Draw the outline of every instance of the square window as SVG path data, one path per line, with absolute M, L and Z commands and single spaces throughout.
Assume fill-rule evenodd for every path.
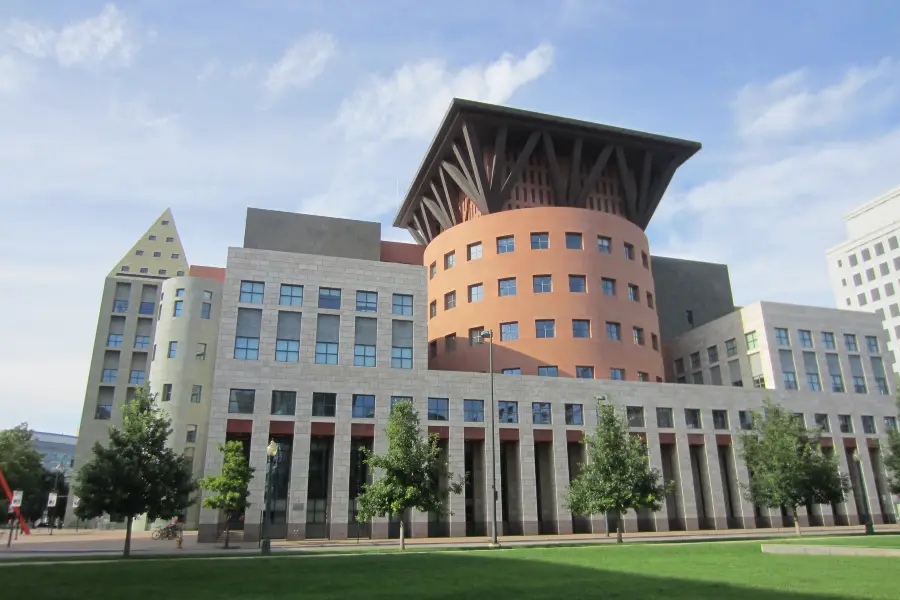
M 784 328 L 775 328 L 776 340 L 779 345 L 784 346 L 790 346 L 788 330 Z
M 593 366 L 576 366 L 576 378 L 594 379 L 594 370 Z
M 610 368 L 610 380 L 625 380 L 625 370 L 621 368 Z
M 296 392 L 292 391 L 283 391 L 275 390 L 272 392 L 271 405 L 271 414 L 282 416 L 294 416 L 296 407 Z
M 741 430 L 751 430 L 753 427 L 753 419 L 751 413 L 748 411 L 742 410 L 738 412 L 739 420 L 739 425 Z
M 823 342 L 826 350 L 832 350 L 836 349 L 836 343 L 834 334 L 831 332 L 822 332 Z
M 483 327 L 469 328 L 469 346 L 484 343 L 483 335 L 485 331 Z
M 467 260 L 477 260 L 483 258 L 483 248 L 481 242 L 476 242 L 467 246 Z
M 841 433 L 853 433 L 853 427 L 852 420 L 850 415 L 838 415 L 839 421 L 839 429 Z
M 606 329 L 607 339 L 611 341 L 621 341 L 621 326 L 619 323 L 611 322 L 606 322 Z
M 514 236 L 506 236 L 502 237 L 497 237 L 497 254 L 509 253 L 514 252 L 515 249 Z
M 886 276 L 890 274 L 890 270 L 889 266 L 887 262 L 884 262 L 880 263 L 879 268 L 880 274 Z
M 638 381 L 641 382 L 649 382 L 649 374 L 645 372 L 639 371 L 638 372 Z
M 645 428 L 644 411 L 643 407 L 637 406 L 626 406 L 626 417 L 630 428 Z
M 583 275 L 569 275 L 569 291 L 573 293 L 586 293 L 586 277 Z
M 234 414 L 253 414 L 255 401 L 255 390 L 249 389 L 231 389 L 229 396 L 229 408 L 228 412 Z
M 721 430 L 729 430 L 729 425 L 728 414 L 727 410 L 716 410 L 718 409 L 712 411 L 713 419 L 713 423 L 714 429 Z
M 211 319 L 211 310 L 212 306 L 211 303 L 203 302 L 201 305 L 201 318 L 206 319 Z
M 538 366 L 538 376 L 553 377 L 558 377 L 558 366 Z
M 158 274 L 161 275 L 165 275 L 167 273 L 166 269 L 160 269 L 159 271 L 158 269 Z
M 413 357 L 411 347 L 406 347 L 392 346 L 391 364 L 391 368 L 400 369 L 412 369 Z
M 518 422 L 518 418 L 517 401 L 498 401 L 498 421 L 501 423 L 513 424 Z
M 884 248 L 883 243 L 879 242 L 874 245 L 874 248 L 876 256 L 880 256 L 884 254 Z
M 150 344 L 150 335 L 135 335 L 134 349 L 145 349 L 149 348 Z
M 549 233 L 531 233 L 531 249 L 536 250 L 545 249 L 549 248 Z
M 455 266 L 455 251 L 452 251 L 444 255 L 444 269 L 446 270 L 451 268 Z
M 466 399 L 464 402 L 464 422 L 484 422 L 484 400 L 474 400 Z
M 848 352 L 858 352 L 858 348 L 857 339 L 855 334 L 844 334 L 845 347 Z
M 512 296 L 516 295 L 516 278 L 508 278 L 504 279 L 500 279 L 498 283 L 500 297 L 508 296 Z
M 263 282 L 247 281 L 241 281 L 240 290 L 239 301 L 243 303 L 263 303 L 264 289 L 265 285 Z
M 167 358 L 176 358 L 178 342 L 176 341 L 169 341 L 168 347 Z
M 830 427 L 828 415 L 820 413 L 816 413 L 814 416 L 815 426 L 824 432 L 830 432 Z
M 123 340 L 123 334 L 109 334 L 107 344 L 108 347 L 121 347 Z
M 519 339 L 518 322 L 500 323 L 500 341 L 511 341 Z
M 332 393 L 325 393 L 318 392 L 313 393 L 312 410 L 312 417 L 335 417 L 336 411 L 336 394 Z
M 147 274 L 149 270 L 145 267 L 141 267 L 139 271 L 143 274 Z
M 174 302 L 173 309 L 173 317 L 177 317 L 181 316 L 183 308 L 183 301 L 179 300 Z
M 573 327 L 573 338 L 591 338 L 591 333 L 590 320 L 573 319 L 572 323 Z
M 702 424 L 700 410 L 688 408 L 689 409 L 685 409 L 685 422 L 688 429 L 701 429 Z
M 532 405 L 532 409 L 533 423 L 536 425 L 550 425 L 552 421 L 551 414 L 551 406 L 549 402 L 534 402 Z
M 192 385 L 192 388 L 190 400 L 191 403 L 201 403 L 202 399 L 202 386 L 198 385 Z
M 863 415 L 861 418 L 863 429 L 864 434 L 869 435 L 874 435 L 877 433 L 876 428 L 874 417 L 869 415 Z
M 633 340 L 636 345 L 645 346 L 645 341 L 644 332 L 643 328 L 637 327 L 633 327 Z
M 611 238 L 603 236 L 598 236 L 598 249 L 600 253 L 611 254 L 611 250 L 612 242 Z
M 660 428 L 674 428 L 673 409 L 666 407 L 656 407 L 657 425 Z
M 638 286 L 632 284 L 628 284 L 628 297 L 630 301 L 636 302 L 640 302 L 640 294 Z
M 259 338 L 243 337 L 239 336 L 235 338 L 234 358 L 241 360 L 258 360 L 259 346 Z
M 318 308 L 331 309 L 337 310 L 341 308 L 341 289 L 333 288 L 323 288 L 319 288 L 318 303 Z
M 571 425 L 580 426 L 584 424 L 583 419 L 583 404 L 565 404 L 565 421 L 566 425 Z
M 198 426 L 193 424 L 188 424 L 186 430 L 185 443 L 191 444 L 196 443 Z
M 534 293 L 548 293 L 552 291 L 552 279 L 550 275 L 535 275 L 533 278 L 533 289 Z
M 685 370 L 684 362 L 684 358 L 677 358 L 674 362 L 674 369 L 676 374 L 683 374 Z
M 114 300 L 113 311 L 115 313 L 124 313 L 128 311 L 128 306 L 129 304 L 127 300 L 121 300 L 117 299 Z
M 879 354 L 879 349 L 878 338 L 875 336 L 865 336 L 867 347 L 868 352 L 871 354 Z
M 276 339 L 276 347 L 275 360 L 278 362 L 299 362 L 299 349 L 300 341 L 295 340 Z
M 373 345 L 356 344 L 354 348 L 354 366 L 367 367 L 376 367 L 376 347 Z
M 130 370 L 129 384 L 134 385 L 144 385 L 145 381 L 146 373 L 144 370 Z
M 483 284 L 479 283 L 477 284 L 473 284 L 468 287 L 468 299 L 469 303 L 481 301 L 484 297 L 484 293 Z
M 602 288 L 602 292 L 604 296 L 614 297 L 616 292 L 616 283 L 614 279 L 602 278 L 601 280 Z
M 207 343 L 197 343 L 195 355 L 195 360 L 206 360 Z
M 361 291 L 356 291 L 356 310 L 359 312 L 377 312 L 377 292 Z
M 142 250 L 136 250 L 135 253 L 135 255 L 139 256 L 143 256 L 144 255 L 144 251 Z
M 449 421 L 449 399 L 445 398 L 428 398 L 428 420 L 433 421 Z
M 521 368 L 515 367 L 517 368 L 505 368 L 501 370 L 501 374 L 506 375 L 521 375 Z
M 392 301 L 392 314 L 406 316 L 413 316 L 413 296 L 405 294 L 393 294 Z
M 185 292 L 184 288 L 177 288 L 176 291 L 175 296 L 178 297 L 184 297 L 185 293 Z
M 635 260 L 635 255 L 634 246 L 628 243 L 624 243 L 624 252 L 625 258 L 631 260 Z
M 161 252 L 157 251 L 155 252 L 153 252 L 153 257 L 157 258 L 161 257 Z
M 535 320 L 536 328 L 536 338 L 555 338 L 555 320 Z
M 897 420 L 895 416 L 884 416 L 884 422 L 885 430 L 888 432 L 898 432 L 897 424 Z
M 174 237 L 167 237 L 166 240 L 167 243 L 170 243 L 174 242 Z
M 869 250 L 864 248 L 861 252 L 861 256 L 864 262 L 865 261 L 869 261 L 871 258 L 871 254 Z
M 354 394 L 352 398 L 352 418 L 364 418 L 371 419 L 375 417 L 375 395 L 364 395 Z
M 444 298 L 444 304 L 445 310 L 449 310 L 455 308 L 456 304 L 456 295 L 455 291 L 445 293 Z
M 756 331 L 752 331 L 745 334 L 745 339 L 748 349 L 749 350 L 753 350 L 758 348 L 758 340 Z
M 126 272 L 130 271 L 130 267 L 128 266 L 122 266 L 121 269 L 122 272 Z
M 566 235 L 566 248 L 573 250 L 583 250 L 583 241 L 581 233 L 567 232 Z
M 315 363 L 318 364 L 338 365 L 338 343 L 322 342 L 316 342 Z
M 279 306 L 303 306 L 303 285 L 280 284 Z
M 180 254 L 176 253 L 172 253 L 174 254 L 171 254 L 171 259 L 178 259 L 180 258 Z
M 717 346 L 711 346 L 707 348 L 708 360 L 711 364 L 718 362 L 719 358 L 718 357 L 718 351 Z

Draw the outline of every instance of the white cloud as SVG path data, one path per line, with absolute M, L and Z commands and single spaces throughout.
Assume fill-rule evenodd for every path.
M 0 96 L 17 92 L 22 86 L 30 74 L 28 68 L 18 60 L 15 56 L 9 55 L 0 55 Z
M 115 5 L 106 4 L 98 15 L 68 24 L 57 30 L 14 19 L 7 28 L 6 37 L 9 43 L 23 53 L 38 58 L 52 58 L 65 67 L 111 64 L 119 66 L 128 66 L 137 50 L 137 44 L 132 35 L 127 18 Z
M 337 45 L 333 37 L 328 33 L 315 32 L 296 41 L 288 48 L 280 59 L 268 69 L 264 85 L 267 90 L 275 96 L 288 90 L 305 87 L 323 72 L 326 65 L 336 52 Z
M 504 103 L 522 86 L 539 78 L 549 70 L 554 60 L 554 46 L 543 42 L 520 60 L 508 53 L 503 54 L 499 59 L 486 65 L 471 65 L 452 72 L 442 60 L 431 59 L 403 65 L 387 78 L 375 76 L 341 104 L 336 122 L 349 135 L 393 139 L 428 136 L 432 134 L 454 96 L 493 103 Z
M 891 94 L 890 85 L 898 76 L 897 64 L 888 58 L 875 65 L 867 67 L 854 67 L 847 70 L 840 82 L 816 90 L 811 88 L 808 73 L 802 69 L 779 77 L 765 85 L 749 84 L 737 94 L 733 105 L 739 134 L 746 138 L 783 137 L 848 121 L 867 108 L 876 106 L 887 99 L 885 94 Z

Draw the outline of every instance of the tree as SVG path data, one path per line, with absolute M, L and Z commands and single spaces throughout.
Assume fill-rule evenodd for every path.
M 442 454 L 436 434 L 422 437 L 419 418 L 410 401 L 402 401 L 393 405 L 386 429 L 388 449 L 385 455 L 377 455 L 363 448 L 364 461 L 375 473 L 373 482 L 365 486 L 358 500 L 358 522 L 363 523 L 375 517 L 396 514 L 402 515 L 409 509 L 447 515 L 446 500 L 448 493 L 459 494 L 464 490 L 462 480 L 449 472 L 447 459 Z M 400 550 L 405 550 L 405 533 L 402 517 L 400 523 Z M 446 477 L 447 484 L 443 489 L 439 482 Z
M 192 495 L 197 487 L 190 464 L 165 444 L 172 432 L 171 421 L 155 404 L 155 398 L 142 389 L 138 389 L 133 400 L 123 407 L 122 428 L 109 427 L 109 445 L 94 444 L 93 458 L 81 468 L 77 475 L 75 486 L 80 502 L 75 511 L 80 519 L 89 519 L 108 514 L 114 521 L 126 521 L 126 536 L 123 554 L 127 558 L 130 554 L 132 526 L 135 515 L 146 514 L 148 519 L 170 518 L 183 512 L 192 503 Z
M 11 490 L 23 490 L 23 502 L 20 511 L 24 518 L 30 521 L 40 519 L 46 506 L 53 481 L 53 473 L 44 468 L 42 456 L 35 448 L 33 432 L 29 429 L 26 422 L 13 428 L 0 431 L 0 468 Z M 0 493 L 0 513 L 5 517 L 9 511 L 8 502 L 4 494 Z
M 255 470 L 249 463 L 244 453 L 244 447 L 240 441 L 228 441 L 225 445 L 219 444 L 218 449 L 223 455 L 223 465 L 220 475 L 208 476 L 201 480 L 199 484 L 202 489 L 216 492 L 216 495 L 207 497 L 203 501 L 203 507 L 224 511 L 226 518 L 225 539 L 224 548 L 229 549 L 229 525 L 233 516 L 248 507 L 249 484 Z
M 889 476 L 889 485 L 892 493 L 896 494 L 900 494 L 900 434 L 895 429 L 888 432 L 888 450 L 885 454 L 883 461 Z M 900 410 L 900 377 L 896 379 L 897 391 L 896 402 L 898 410 Z
M 651 468 L 645 446 L 640 438 L 630 434 L 626 418 L 615 406 L 602 398 L 597 398 L 598 422 L 593 434 L 586 436 L 582 443 L 586 446 L 587 463 L 582 464 L 579 474 L 571 482 L 566 494 L 566 504 L 573 513 L 583 515 L 615 514 L 617 518 L 617 543 L 623 543 L 623 515 L 629 510 L 644 508 L 656 511 L 661 508 L 666 489 L 658 470 Z
M 751 411 L 751 428 L 740 434 L 741 456 L 751 475 L 749 484 L 741 484 L 747 500 L 754 504 L 771 508 L 785 507 L 791 514 L 797 536 L 801 534 L 797 511 L 799 506 L 809 506 L 813 504 L 829 504 L 843 501 L 844 492 L 849 488 L 849 477 L 840 473 L 838 459 L 835 455 L 828 456 L 820 449 L 821 433 L 818 429 L 808 430 L 802 421 L 783 408 L 766 400 L 763 414 Z

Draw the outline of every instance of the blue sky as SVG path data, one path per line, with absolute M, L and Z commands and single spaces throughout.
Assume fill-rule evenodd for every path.
M 834 306 L 823 251 L 843 240 L 843 212 L 899 184 L 900 144 L 900 5 L 891 1 L 858 3 L 831 1 L 754 2 L 619 0 L 553 0 L 429 3 L 401 0 L 239 0 L 36 3 L 30 0 L 5 0 L 0 7 L 0 200 L 5 228 L 0 241 L 0 307 L 3 315 L 0 372 L 4 385 L 0 428 L 27 420 L 34 428 L 72 433 L 78 426 L 103 277 L 160 212 L 171 205 L 191 264 L 224 265 L 227 246 L 241 244 L 244 209 L 248 205 L 381 221 L 387 225 L 451 97 L 460 96 L 693 139 L 705 146 L 677 175 L 648 231 L 654 253 L 729 263 L 737 303 L 746 304 L 761 299 Z M 385 228 L 386 237 L 407 240 L 406 233 Z

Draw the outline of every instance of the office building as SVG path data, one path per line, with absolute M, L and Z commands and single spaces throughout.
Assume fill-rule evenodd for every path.
M 34 447 L 41 454 L 43 467 L 49 471 L 58 471 L 64 474 L 67 481 L 71 478 L 74 460 L 77 437 L 69 435 L 53 433 L 34 431 L 33 436 Z

